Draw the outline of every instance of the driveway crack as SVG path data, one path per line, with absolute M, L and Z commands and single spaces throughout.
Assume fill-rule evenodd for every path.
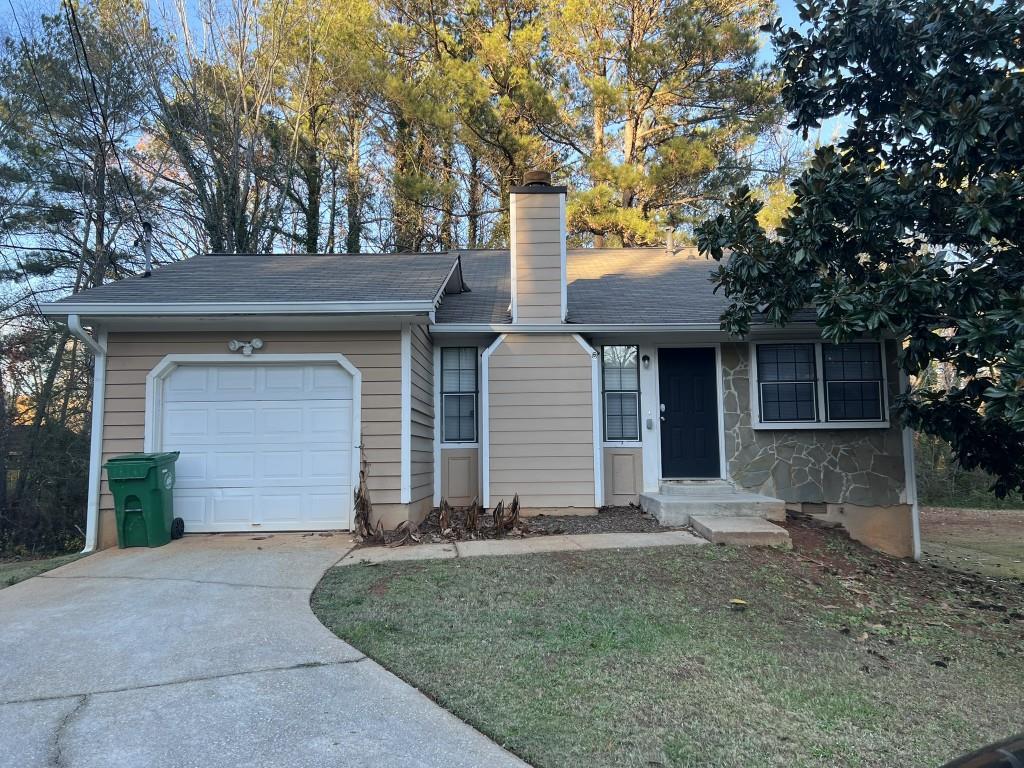
M 79 713 L 87 703 L 89 698 L 89 694 L 80 694 L 75 697 L 77 701 L 74 706 L 67 712 L 57 725 L 54 734 L 51 746 L 51 753 L 52 757 L 51 764 L 57 768 L 61 768 L 64 764 L 64 756 L 61 744 L 61 740 L 65 731 L 71 722 Z
M 288 591 L 309 591 L 310 587 L 302 586 L 279 586 L 230 582 L 226 581 L 191 579 L 176 577 L 153 577 L 118 575 L 83 575 L 77 576 L 42 574 L 37 578 L 69 580 L 118 580 L 186 583 L 204 585 L 215 585 L 267 590 Z
M 0 706 L 43 702 L 74 698 L 82 699 L 76 707 L 64 720 L 58 728 L 59 732 L 67 722 L 84 704 L 88 697 L 93 696 L 151 689 L 185 684 L 195 682 L 201 682 L 266 673 L 347 665 L 366 661 L 369 657 L 362 655 L 355 658 L 332 661 L 307 661 L 285 666 L 271 667 L 181 678 L 161 682 L 97 690 L 84 693 L 61 694 L 5 701 L 0 701 Z

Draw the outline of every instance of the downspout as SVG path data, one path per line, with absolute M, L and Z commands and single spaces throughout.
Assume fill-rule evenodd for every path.
M 107 331 L 98 330 L 98 340 L 91 335 L 82 327 L 79 315 L 71 313 L 68 317 L 68 330 L 86 345 L 94 355 L 94 378 L 90 443 L 89 475 L 85 543 L 82 553 L 86 554 L 95 551 L 97 544 L 100 488 L 102 467 L 102 439 L 104 415 Z
M 905 478 L 905 488 L 904 492 L 905 502 L 911 506 L 912 524 L 913 559 L 917 561 L 921 560 L 922 552 L 920 522 L 920 514 L 917 491 L 916 464 L 913 431 L 908 427 L 904 427 L 902 431 L 902 438 Z M 905 392 L 909 390 L 909 379 L 905 372 L 900 371 L 900 378 L 901 390 Z

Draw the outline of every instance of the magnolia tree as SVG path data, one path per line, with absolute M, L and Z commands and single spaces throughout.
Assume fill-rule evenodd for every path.
M 697 236 L 701 250 L 721 262 L 714 279 L 732 303 L 721 319 L 725 330 L 745 335 L 755 314 L 784 326 L 796 311 L 813 305 L 824 337 L 840 341 L 864 334 L 904 339 L 899 359 L 901 370 L 914 377 L 936 364 L 956 372 L 952 385 L 944 388 L 912 387 L 895 403 L 906 425 L 947 440 L 962 467 L 993 473 L 997 495 L 1024 490 L 1024 40 L 1024 5 L 1000 0 L 812 0 L 798 6 L 805 31 L 784 28 L 778 20 L 770 30 L 785 77 L 783 99 L 797 129 L 807 132 L 836 117 L 849 128 L 835 146 L 823 146 L 791 188 L 796 199 L 778 229 L 770 235 L 758 224 L 759 200 L 744 188 L 733 194 L 726 212 L 702 225 Z

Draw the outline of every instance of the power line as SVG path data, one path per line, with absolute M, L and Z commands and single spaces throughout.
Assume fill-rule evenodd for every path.
M 84 83 L 85 78 L 81 70 L 83 61 L 89 78 L 89 82 L 96 104 L 96 110 L 100 110 L 102 104 L 96 83 L 96 77 L 89 61 L 85 43 L 74 8 L 69 0 L 61 0 L 75 47 L 75 57 Z M 124 169 L 117 146 L 108 126 L 92 108 L 92 104 L 87 93 L 86 98 L 89 110 L 97 124 L 103 131 L 115 160 L 120 174 L 131 199 L 140 227 L 145 221 L 130 182 Z M 79 47 L 81 51 L 81 59 L 79 59 Z

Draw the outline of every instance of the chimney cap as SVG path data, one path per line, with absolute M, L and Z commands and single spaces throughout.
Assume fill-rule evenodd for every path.
M 549 171 L 534 169 L 525 172 L 523 178 L 523 186 L 550 186 L 552 178 Z

